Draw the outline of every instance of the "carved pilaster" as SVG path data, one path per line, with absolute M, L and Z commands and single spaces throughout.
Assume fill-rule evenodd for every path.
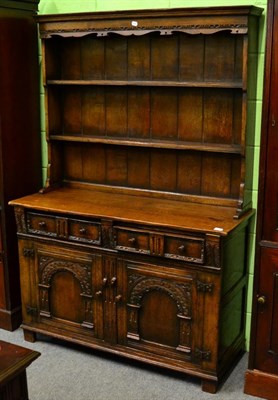
M 84 300 L 84 321 L 82 322 L 82 326 L 87 328 L 92 329 L 94 328 L 93 319 L 92 300 L 92 296 L 81 294 Z
M 221 239 L 219 236 L 215 235 L 207 235 L 206 238 L 206 264 L 220 269 L 221 267 L 220 241 Z
M 50 310 L 49 307 L 49 291 L 50 285 L 47 285 L 39 284 L 40 300 L 40 315 L 46 317 L 50 318 L 51 316 Z
M 178 348 L 177 346 L 177 350 L 182 351 L 189 354 L 191 353 L 191 317 L 186 317 L 182 315 L 178 315 L 178 316 L 180 323 L 180 342 Z
M 140 306 L 132 304 L 128 304 L 128 330 L 127 337 L 130 339 L 136 340 L 140 340 L 138 326 L 138 322 Z
M 102 246 L 106 248 L 111 248 L 113 244 L 112 224 L 112 221 L 110 220 L 102 220 L 101 223 L 101 230 L 102 242 Z
M 24 208 L 19 206 L 15 206 L 14 209 L 15 216 L 17 228 L 17 232 L 20 233 L 25 233 L 27 232 L 26 221 L 25 222 Z

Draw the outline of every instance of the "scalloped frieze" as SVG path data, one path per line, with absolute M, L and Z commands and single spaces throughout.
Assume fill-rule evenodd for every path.
M 180 32 L 192 34 L 209 34 L 224 30 L 228 30 L 234 34 L 246 34 L 248 29 L 246 24 L 190 24 L 166 26 L 167 25 L 158 25 L 148 26 L 140 25 L 140 20 L 137 27 L 128 26 L 112 27 L 106 27 L 102 29 L 90 27 L 90 28 L 61 29 L 45 31 L 41 30 L 41 37 L 49 38 L 53 35 L 70 36 L 84 36 L 90 34 L 95 34 L 99 37 L 106 36 L 110 33 L 121 34 L 119 35 L 129 36 L 133 35 L 138 36 L 148 34 L 154 32 L 160 32 L 160 35 L 171 35 L 176 32 Z

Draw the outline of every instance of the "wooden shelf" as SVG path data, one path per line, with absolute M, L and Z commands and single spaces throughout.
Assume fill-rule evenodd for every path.
M 99 143 L 111 145 L 130 146 L 137 147 L 160 148 L 178 150 L 190 150 L 210 152 L 224 153 L 233 154 L 242 154 L 242 146 L 234 144 L 232 145 L 224 144 L 188 142 L 178 142 L 154 140 L 150 139 L 149 141 L 145 140 L 139 140 L 135 138 L 119 138 L 115 139 L 109 138 L 88 136 L 76 135 L 57 135 L 53 134 L 49 136 L 51 141 L 65 141 L 91 143 Z
M 114 80 L 106 79 L 104 80 L 47 80 L 47 85 L 56 85 L 89 86 L 132 86 L 155 87 L 184 87 L 209 88 L 242 89 L 243 85 L 242 81 L 178 81 L 144 80 Z

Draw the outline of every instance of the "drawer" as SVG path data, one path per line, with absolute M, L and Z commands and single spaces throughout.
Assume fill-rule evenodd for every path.
M 68 220 L 68 238 L 71 240 L 89 243 L 97 245 L 101 245 L 101 224 L 97 222 L 86 221 L 82 220 Z
M 150 254 L 150 241 L 149 236 L 150 236 L 149 232 L 140 230 L 127 229 L 119 227 L 114 227 L 114 238 L 115 248 L 118 250 L 128 251 L 141 253 L 146 254 Z
M 205 246 L 205 239 L 188 236 L 178 236 L 164 235 L 164 257 L 169 258 L 183 260 L 189 262 L 204 264 Z
M 47 215 L 28 212 L 26 216 L 27 218 L 27 229 L 28 233 L 43 235 L 54 237 L 58 236 L 57 235 L 56 228 L 56 220 L 55 216 L 51 216 Z

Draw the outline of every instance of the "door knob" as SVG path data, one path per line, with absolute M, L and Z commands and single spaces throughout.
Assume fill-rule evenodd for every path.
M 266 303 L 266 297 L 262 295 L 257 298 L 257 302 L 262 305 Z

